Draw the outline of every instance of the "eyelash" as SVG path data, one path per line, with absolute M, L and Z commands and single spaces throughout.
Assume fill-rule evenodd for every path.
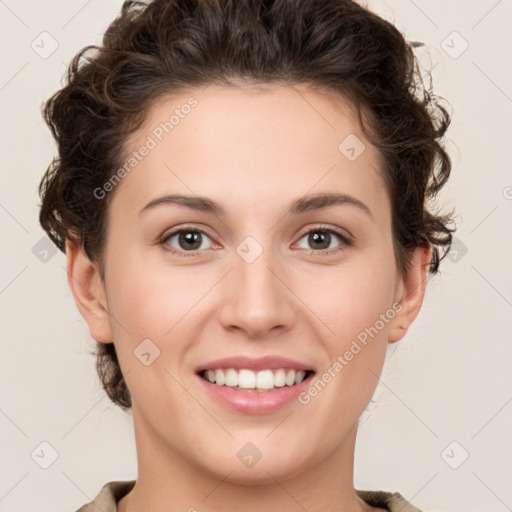
M 312 233 L 327 233 L 336 235 L 342 242 L 339 247 L 332 249 L 315 250 L 311 248 L 311 253 L 317 253 L 320 255 L 329 255 L 344 251 L 344 246 L 348 247 L 352 245 L 352 240 L 337 230 L 324 225 L 320 225 L 301 234 L 299 240 Z M 190 232 L 199 233 L 208 237 L 211 238 L 206 232 L 193 226 L 184 226 L 177 230 L 163 236 L 158 242 L 165 247 L 165 249 L 178 256 L 185 257 L 195 256 L 200 250 L 197 249 L 193 251 L 183 251 L 172 248 L 167 242 L 174 236 L 183 232 Z

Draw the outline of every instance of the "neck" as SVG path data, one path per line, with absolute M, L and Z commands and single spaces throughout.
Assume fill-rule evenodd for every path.
M 339 446 L 335 447 L 328 458 L 313 463 L 307 469 L 296 474 L 277 478 L 266 471 L 268 478 L 254 482 L 233 481 L 229 474 L 216 475 L 184 458 L 179 452 L 173 451 L 147 432 L 138 422 L 134 421 L 139 471 L 136 483 L 131 492 L 119 501 L 118 512 L 143 512 L 147 510 L 154 512 L 172 512 L 176 511 L 199 512 L 240 512 L 259 512 L 263 510 L 278 510 L 282 512 L 365 512 L 373 509 L 357 497 L 353 484 L 354 453 L 357 430 L 356 424 Z

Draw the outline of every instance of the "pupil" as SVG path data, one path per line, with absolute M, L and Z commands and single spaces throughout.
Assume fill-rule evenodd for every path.
M 200 233 L 196 232 L 188 231 L 183 233 L 182 233 L 180 237 L 180 245 L 182 242 L 186 242 L 185 247 L 187 243 L 188 244 L 194 244 L 194 239 L 196 244 L 192 247 L 189 246 L 189 249 L 195 249 L 199 248 L 201 244 L 200 239 L 198 243 L 197 241 L 200 237 Z
M 324 239 L 323 247 L 318 247 L 316 248 L 324 249 L 329 247 L 330 243 L 330 234 L 325 232 L 318 232 L 310 236 L 310 240 L 311 238 L 314 243 L 315 241 L 317 244 L 320 239 L 320 243 L 322 238 Z M 325 240 L 327 240 L 327 243 L 325 243 Z

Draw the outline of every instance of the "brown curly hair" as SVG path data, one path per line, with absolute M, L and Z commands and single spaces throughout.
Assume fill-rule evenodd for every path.
M 39 189 L 41 198 L 40 223 L 57 246 L 64 252 L 66 239 L 78 239 L 90 260 L 97 263 L 103 278 L 102 254 L 106 236 L 106 216 L 113 191 L 100 201 L 93 192 L 109 180 L 122 161 L 128 136 L 141 126 L 151 106 L 166 94 L 215 83 L 228 85 L 277 83 L 302 84 L 336 93 L 349 100 L 356 109 L 363 133 L 380 151 L 384 165 L 383 174 L 391 198 L 393 238 L 397 265 L 402 273 L 408 269 L 412 248 L 431 244 L 433 249 L 429 272 L 435 274 L 452 241 L 451 214 L 441 215 L 431 211 L 431 203 L 450 176 L 451 161 L 441 142 L 450 122 L 450 116 L 430 88 L 424 86 L 414 48 L 422 43 L 408 43 L 393 25 L 351 0 L 156 0 L 149 2 L 125 1 L 119 16 L 108 27 L 101 45 L 88 45 L 76 55 L 69 66 L 66 84 L 44 104 L 43 115 L 58 145 L 58 153 L 44 174 Z M 131 398 L 119 365 L 114 344 L 98 343 L 96 368 L 104 389 L 111 400 L 122 408 L 131 408 Z

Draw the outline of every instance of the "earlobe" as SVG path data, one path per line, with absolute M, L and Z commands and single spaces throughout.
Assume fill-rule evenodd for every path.
M 391 343 L 398 341 L 404 337 L 408 329 L 419 313 L 423 302 L 426 286 L 432 252 L 432 245 L 424 246 L 420 246 L 416 248 L 411 256 L 411 264 L 409 270 L 401 277 L 397 287 L 397 291 L 396 302 L 400 304 L 400 308 L 397 314 L 390 323 L 388 341 Z
M 67 272 L 68 281 L 76 304 L 81 314 L 89 326 L 89 330 L 92 338 L 101 343 L 109 343 L 113 342 L 113 338 L 109 320 L 109 316 L 104 286 L 100 274 L 97 264 L 93 263 L 84 252 L 79 242 L 66 240 Z

